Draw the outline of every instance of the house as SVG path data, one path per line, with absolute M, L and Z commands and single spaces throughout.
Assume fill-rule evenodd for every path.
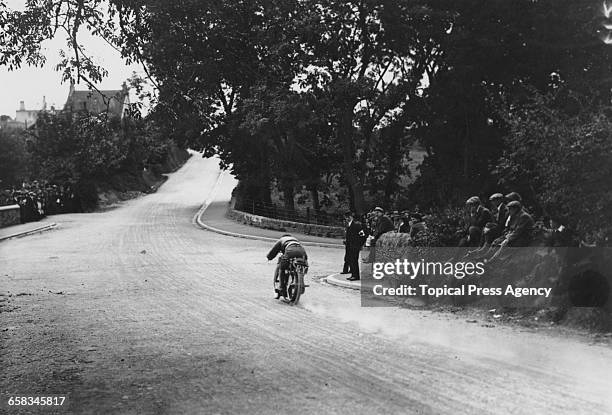
M 18 110 L 16 110 L 16 115 L 14 120 L 7 121 L 7 125 L 10 128 L 15 128 L 26 129 L 32 126 L 37 122 L 38 116 L 41 111 L 47 111 L 47 106 L 45 97 L 43 95 L 43 103 L 41 109 L 34 110 L 30 110 L 26 109 L 24 101 L 20 101 L 20 106 Z
M 14 120 L 11 117 L 7 115 L 0 115 L 0 130 L 4 130 L 23 129 L 25 128 L 25 124 Z
M 84 111 L 96 115 L 106 113 L 110 116 L 114 116 L 122 119 L 127 111 L 129 104 L 129 90 L 124 82 L 121 90 L 101 90 L 97 91 L 83 90 L 75 90 L 74 84 L 71 84 L 69 94 L 64 107 L 65 111 L 75 112 Z

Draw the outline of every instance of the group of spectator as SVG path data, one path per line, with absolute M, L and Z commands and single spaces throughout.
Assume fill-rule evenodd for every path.
M 466 235 L 461 241 L 460 246 L 475 247 L 468 255 L 478 255 L 489 260 L 493 260 L 500 255 L 504 247 L 524 247 L 533 245 L 560 246 L 572 246 L 577 242 L 567 228 L 554 219 L 541 218 L 537 222 L 531 213 L 523 206 L 521 196 L 516 192 L 512 192 L 504 196 L 500 193 L 495 193 L 489 197 L 490 208 L 487 208 L 477 196 L 473 196 L 466 201 Z
M 504 247 L 516 247 L 529 246 L 536 243 L 551 246 L 570 246 L 573 242 L 569 230 L 553 219 L 540 218 L 537 222 L 533 216 L 523 205 L 521 196 L 516 192 L 511 192 L 505 195 L 496 192 L 490 196 L 486 205 L 479 196 L 473 196 L 467 199 L 463 213 L 462 223 L 457 230 L 458 246 L 472 248 L 473 252 L 497 251 Z M 426 219 L 434 220 L 433 216 L 422 214 L 416 206 L 414 211 L 391 212 L 386 214 L 382 208 L 377 207 L 363 217 L 363 225 L 369 236 L 368 245 L 374 245 L 383 233 L 390 232 L 407 233 L 413 239 L 428 229 Z
M 401 215 L 396 212 L 391 216 L 387 215 L 381 207 L 377 207 L 360 218 L 351 212 L 345 213 L 346 230 L 344 243 L 345 247 L 344 263 L 342 273 L 352 275 L 346 279 L 352 281 L 356 281 L 360 279 L 359 265 L 358 260 L 360 251 L 364 243 L 368 246 L 375 246 L 377 241 L 383 234 L 394 231 L 404 233 L 408 233 L 412 239 L 419 233 L 427 229 L 423 216 L 418 211 L 411 213 L 407 211 L 402 212 Z M 374 251 L 370 251 L 370 257 L 366 262 L 373 262 Z
M 24 223 L 39 220 L 48 215 L 77 212 L 81 212 L 82 210 L 80 201 L 71 183 L 66 183 L 61 185 L 45 182 L 34 181 L 32 182 L 24 182 L 20 188 L 5 189 L 0 194 L 0 206 L 15 205 L 19 205 L 21 223 Z
M 397 211 L 386 214 L 382 207 L 377 207 L 365 215 L 364 220 L 364 225 L 370 238 L 367 245 L 375 245 L 378 238 L 383 234 L 389 232 L 408 233 L 412 239 L 420 233 L 426 230 L 427 226 L 425 222 L 425 215 L 421 214 L 417 205 L 413 212 L 406 210 L 399 212 Z

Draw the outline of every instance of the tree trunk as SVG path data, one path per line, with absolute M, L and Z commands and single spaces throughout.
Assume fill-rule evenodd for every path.
M 320 210 L 320 202 L 318 192 L 318 186 L 315 184 L 309 186 L 309 190 L 311 194 L 312 202 L 313 207 L 315 214 L 318 214 Z
M 367 167 L 367 163 L 370 157 L 371 149 L 371 144 L 373 133 L 374 125 L 367 125 L 363 133 L 364 143 L 363 151 L 359 163 L 359 176 L 361 183 L 366 183 Z
M 387 155 L 388 163 L 388 171 L 385 180 L 384 193 L 384 201 L 385 207 L 390 208 L 392 203 L 392 197 L 396 189 L 396 181 L 399 175 L 398 172 L 400 166 L 401 156 L 400 152 L 401 136 L 392 133 L 393 137 L 388 137 L 392 142 Z
M 271 191 L 271 180 L 269 168 L 269 165 L 264 159 L 261 165 L 261 173 L 259 174 L 255 185 L 257 188 L 256 196 L 253 198 L 262 203 L 268 206 L 272 204 Z
M 285 182 L 282 187 L 284 198 L 284 207 L 287 212 L 294 212 L 295 210 L 294 197 L 294 187 L 292 183 Z
M 354 156 L 355 156 L 353 139 L 352 108 L 344 111 L 341 117 L 338 134 L 343 156 L 342 169 L 344 177 L 353 192 L 353 199 L 354 209 L 357 215 L 361 215 L 365 213 L 365 202 L 363 186 L 354 168 Z

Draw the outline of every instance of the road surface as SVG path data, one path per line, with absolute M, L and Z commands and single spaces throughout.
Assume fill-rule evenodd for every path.
M 319 283 L 318 278 L 339 270 L 342 253 L 339 249 L 310 247 L 311 267 L 308 277 L 310 284 L 300 306 L 294 307 L 273 300 L 271 277 L 274 266 L 264 258 L 271 243 L 230 237 L 199 229 L 191 220 L 210 193 L 219 173 L 216 161 L 195 156 L 156 192 L 104 213 L 57 215 L 58 228 L 46 233 L 0 243 L 0 388 L 2 413 L 37 413 L 37 408 L 7 407 L 9 396 L 67 396 L 64 407 L 40 409 L 40 413 L 117 414 L 353 413 L 478 414 L 611 414 L 612 350 L 604 345 L 592 345 L 578 339 L 507 327 L 489 327 L 447 314 L 389 308 L 360 308 L 358 293 Z M 226 188 L 216 198 L 228 197 Z

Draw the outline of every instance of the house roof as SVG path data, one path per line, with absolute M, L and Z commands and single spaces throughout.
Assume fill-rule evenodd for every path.
M 82 91 L 78 91 L 71 88 L 68 98 L 64 107 L 65 110 L 76 111 L 84 110 L 94 114 L 100 114 L 108 111 L 111 114 L 120 117 L 123 115 L 125 99 L 128 93 L 126 88 L 120 90 Z

